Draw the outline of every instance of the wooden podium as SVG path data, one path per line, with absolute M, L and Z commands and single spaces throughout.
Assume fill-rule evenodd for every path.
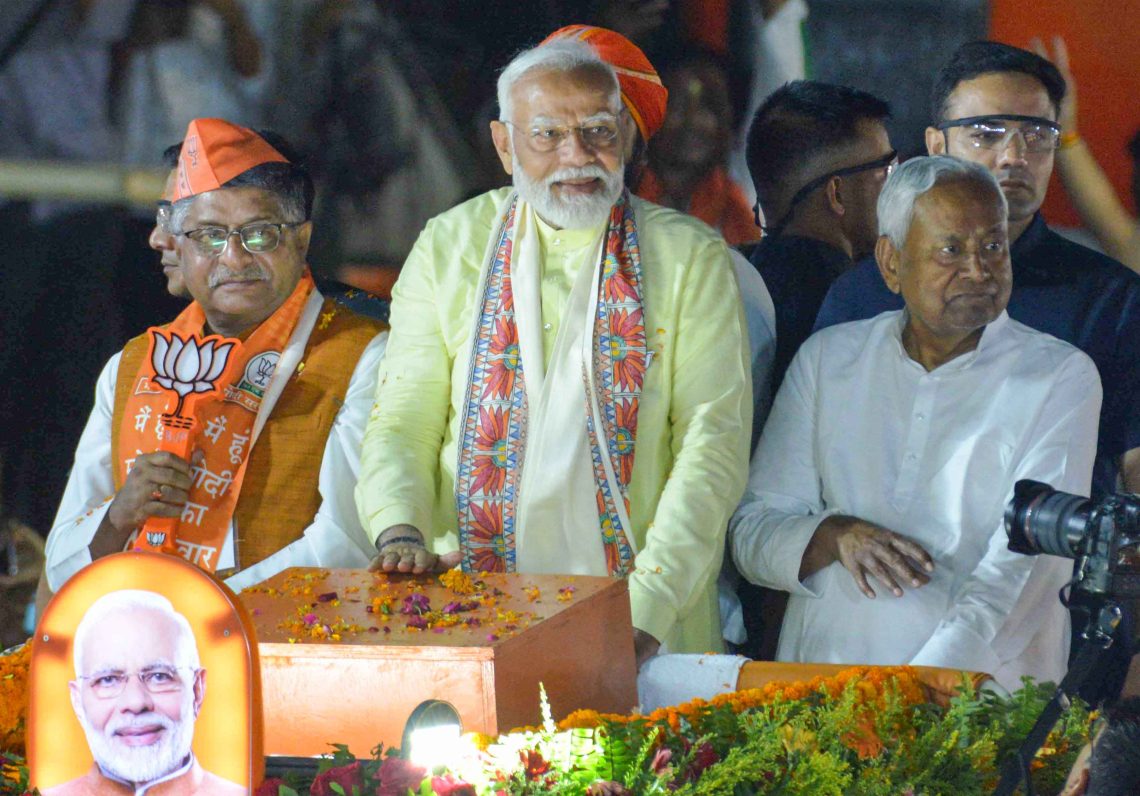
M 266 755 L 310 756 L 330 752 L 329 743 L 344 743 L 361 756 L 378 743 L 399 747 L 407 718 L 420 703 L 431 698 L 448 702 L 459 712 L 464 729 L 493 735 L 540 722 L 539 683 L 545 686 L 555 720 L 581 707 L 626 714 L 637 705 L 636 672 L 627 584 L 622 580 L 598 577 L 479 574 L 471 577 L 448 575 L 445 586 L 439 576 L 381 575 L 360 570 L 295 569 L 285 571 L 240 594 L 250 611 L 259 643 Z

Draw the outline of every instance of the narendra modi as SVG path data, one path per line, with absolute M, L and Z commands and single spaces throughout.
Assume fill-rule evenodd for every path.
M 169 796 L 187 794 L 245 794 L 245 788 L 203 770 L 192 751 L 194 724 L 205 698 L 206 680 L 191 626 L 165 597 L 150 591 L 122 590 L 105 595 L 92 604 L 77 627 L 74 643 L 75 679 L 69 683 L 72 706 L 86 736 L 94 763 L 89 771 L 77 779 L 43 791 L 45 796 L 127 793 L 136 796 Z
M 718 233 L 689 216 L 631 197 L 623 183 L 626 147 L 636 130 L 622 101 L 618 74 L 584 41 L 557 40 L 520 53 L 498 78 L 499 118 L 491 123 L 491 139 L 513 185 L 482 194 L 428 222 L 393 288 L 391 337 L 377 380 L 376 402 L 364 438 L 356 496 L 362 524 L 376 545 L 373 570 L 421 572 L 461 564 L 467 572 L 594 575 L 628 579 L 636 657 L 642 662 L 662 648 L 677 653 L 720 649 L 720 624 L 715 591 L 727 522 L 746 481 L 752 402 L 748 337 L 729 251 Z

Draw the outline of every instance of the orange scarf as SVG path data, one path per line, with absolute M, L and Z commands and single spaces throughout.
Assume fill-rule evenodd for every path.
M 315 283 L 307 271 L 286 301 L 243 342 L 214 336 L 202 339 L 206 318 L 198 302 L 191 303 L 166 329 L 150 328 L 151 348 L 133 381 L 134 389 L 126 401 L 115 459 L 117 484 L 123 484 L 138 455 L 159 450 L 168 450 L 191 461 L 192 487 L 180 518 L 150 518 L 134 542 L 134 548 L 176 553 L 207 571 L 215 571 L 240 492 L 253 441 L 254 422 L 280 355 L 290 338 Z M 224 367 L 215 357 L 229 353 Z

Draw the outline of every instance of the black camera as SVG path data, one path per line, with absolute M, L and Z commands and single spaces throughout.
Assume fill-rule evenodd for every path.
M 1022 782 L 1029 794 L 1031 764 L 1050 731 L 1075 696 L 1088 696 L 1083 687 L 1091 683 L 1104 690 L 1105 666 L 1105 652 L 1112 647 L 1124 651 L 1122 674 L 1135 649 L 1130 638 L 1116 645 L 1118 632 L 1129 632 L 1124 620 L 1123 600 L 1140 596 L 1140 496 L 1114 493 L 1097 501 L 1055 490 L 1046 483 L 1022 479 L 1015 484 L 1014 495 L 1005 509 L 1005 523 L 1011 551 L 1032 555 L 1043 553 L 1076 560 L 1069 593 L 1061 601 L 1073 612 L 1087 614 L 1069 669 L 1019 749 L 1003 763 L 1001 779 L 994 792 L 999 796 L 1011 796 Z M 1103 693 L 1113 696 L 1119 691 L 1119 682 Z
M 1043 553 L 1077 560 L 1072 589 L 1092 595 L 1108 595 L 1118 597 L 1140 597 L 1140 496 L 1115 493 L 1095 502 L 1087 498 L 1058 491 L 1046 484 L 1031 480 L 1021 480 L 1016 483 L 1013 497 L 1006 508 L 1005 521 L 1011 551 L 1033 555 Z

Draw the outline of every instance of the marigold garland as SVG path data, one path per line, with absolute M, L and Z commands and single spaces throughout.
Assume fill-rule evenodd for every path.
M 27 643 L 12 653 L 0 656 L 0 750 L 20 754 L 24 752 L 24 729 L 28 699 L 28 675 L 31 651 L 31 644 Z
M 803 681 L 771 682 L 764 687 L 695 700 L 642 715 L 605 714 L 587 710 L 576 711 L 555 726 L 543 696 L 543 726 L 498 737 L 465 735 L 467 751 L 444 772 L 399 772 L 394 749 L 360 762 L 339 744 L 312 790 L 294 790 L 278 779 L 258 788 L 256 796 L 332 795 L 331 783 L 362 785 L 361 792 L 392 793 L 410 793 L 400 781 L 419 794 L 444 796 L 534 796 L 543 793 L 585 796 L 667 793 L 690 796 L 736 792 L 737 784 L 754 794 L 809 794 L 813 796 L 894 796 L 900 793 L 949 793 L 966 796 L 992 791 L 999 760 L 1014 749 L 1051 695 L 1051 686 L 1030 684 L 1008 698 L 976 693 L 968 686 L 947 705 L 933 705 L 918 673 L 910 667 L 857 667 Z M 22 754 L 30 645 L 0 660 L 0 796 L 25 793 L 28 771 L 17 757 L 5 768 L 5 756 Z M 1056 792 L 1080 746 L 1088 740 L 1089 714 L 1074 704 L 1031 766 L 1039 792 Z M 431 608 L 411 594 L 390 609 L 394 615 L 411 616 Z
M 830 677 L 818 676 L 806 681 L 774 681 L 758 689 L 749 689 L 722 694 L 710 700 L 697 699 L 676 706 L 661 708 L 646 715 L 638 714 L 621 715 L 585 710 L 574 711 L 557 724 L 560 730 L 595 729 L 605 724 L 620 725 L 641 721 L 650 723 L 665 722 L 675 729 L 680 726 L 680 718 L 691 720 L 708 708 L 730 707 L 737 714 L 778 701 L 799 701 L 817 693 L 833 699 L 842 695 L 849 684 L 853 683 L 863 704 L 881 704 L 887 683 L 896 689 L 906 705 L 915 705 L 927 701 L 926 691 L 912 667 L 881 667 L 859 666 L 844 670 Z

